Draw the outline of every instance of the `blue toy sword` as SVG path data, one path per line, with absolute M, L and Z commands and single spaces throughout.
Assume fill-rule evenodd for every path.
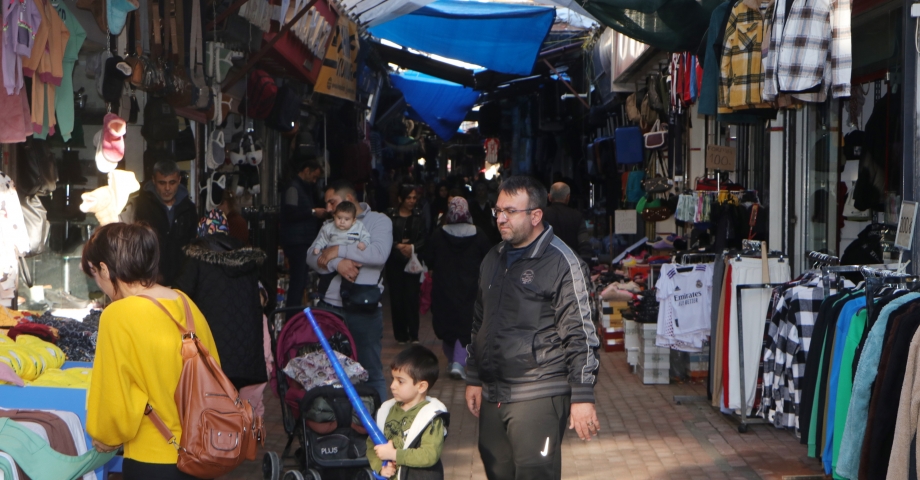
M 375 445 L 381 445 L 389 443 L 368 411 L 358 394 L 332 348 L 328 342 L 312 313 L 309 307 L 303 310 L 330 361 L 341 384 L 344 388 L 349 399 L 362 424 L 368 433 Z M 387 480 L 383 477 L 374 472 L 375 477 L 379 480 Z M 388 463 L 384 461 L 384 466 Z

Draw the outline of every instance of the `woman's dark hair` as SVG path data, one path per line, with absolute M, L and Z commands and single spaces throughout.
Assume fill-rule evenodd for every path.
M 82 270 L 88 275 L 92 276 L 92 272 L 100 270 L 103 263 L 108 267 L 109 278 L 117 292 L 117 280 L 127 284 L 139 283 L 145 287 L 150 287 L 156 283 L 158 275 L 159 251 L 158 238 L 153 229 L 145 224 L 112 223 L 98 228 L 84 246 L 81 262 Z
M 400 203 L 404 202 L 409 195 L 417 190 L 417 186 L 410 184 L 403 184 L 399 187 L 398 196 Z

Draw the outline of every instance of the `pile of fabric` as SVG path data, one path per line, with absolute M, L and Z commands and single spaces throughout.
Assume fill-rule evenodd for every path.
M 62 350 L 70 361 L 91 362 L 95 359 L 96 344 L 101 310 L 94 310 L 81 322 L 61 317 L 55 317 L 48 311 L 40 317 L 32 318 L 32 323 L 50 327 L 56 329 L 60 338 L 55 344 Z

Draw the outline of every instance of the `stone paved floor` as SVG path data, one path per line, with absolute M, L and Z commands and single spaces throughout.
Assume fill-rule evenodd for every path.
M 822 478 L 818 461 L 807 457 L 805 447 L 799 444 L 790 432 L 777 430 L 770 426 L 755 426 L 746 434 L 738 434 L 736 425 L 702 401 L 690 401 L 676 406 L 673 396 L 705 396 L 705 387 L 700 385 L 644 385 L 628 366 L 624 353 L 601 353 L 601 371 L 597 388 L 598 415 L 602 426 L 601 435 L 590 442 L 583 442 L 573 434 L 567 434 L 563 451 L 563 478 L 569 479 L 782 479 L 786 476 L 807 475 Z M 486 480 L 477 450 L 478 422 L 465 407 L 463 382 L 444 377 L 438 381 L 432 393 L 451 409 L 452 419 L 442 458 L 447 479 Z M 280 404 L 274 394 L 266 393 L 266 423 L 269 436 L 265 449 L 281 452 L 286 440 L 281 422 Z M 248 463 L 221 480 L 261 479 L 261 450 L 257 461 Z M 399 349 L 392 337 L 388 316 L 390 309 L 386 308 L 382 363 L 386 366 Z M 445 359 L 430 325 L 430 315 L 422 316 L 421 342 L 439 354 L 442 365 Z

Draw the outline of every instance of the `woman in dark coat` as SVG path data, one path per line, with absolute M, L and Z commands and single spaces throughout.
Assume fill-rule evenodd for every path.
M 198 306 L 210 325 L 218 351 L 222 353 L 221 362 L 222 369 L 244 398 L 248 398 L 250 390 L 257 389 L 255 402 L 251 399 L 254 409 L 261 405 L 261 388 L 253 387 L 267 382 L 267 377 L 263 343 L 263 316 L 259 282 L 260 269 L 267 256 L 262 250 L 245 246 L 241 240 L 230 236 L 226 218 L 221 210 L 212 210 L 199 223 L 198 238 L 184 249 L 185 263 L 175 283 L 176 288 L 186 293 Z
M 449 363 L 449 371 L 452 378 L 465 380 L 466 346 L 470 343 L 474 304 L 476 299 L 480 264 L 492 246 L 486 235 L 477 227 L 473 225 L 467 201 L 459 196 L 451 199 L 446 216 L 446 225 L 435 230 L 429 240 L 423 258 L 433 275 L 432 296 L 432 314 L 434 330 L 438 338 L 442 340 L 444 351 Z
M 425 222 L 416 206 L 419 194 L 413 185 L 401 185 L 397 197 L 397 207 L 389 209 L 387 213 L 392 222 L 393 243 L 391 252 L 386 263 L 385 271 L 390 295 L 391 316 L 394 336 L 398 343 L 403 344 L 409 342 L 418 343 L 419 321 L 420 274 L 404 272 L 414 250 L 417 256 L 423 253 L 426 241 Z

